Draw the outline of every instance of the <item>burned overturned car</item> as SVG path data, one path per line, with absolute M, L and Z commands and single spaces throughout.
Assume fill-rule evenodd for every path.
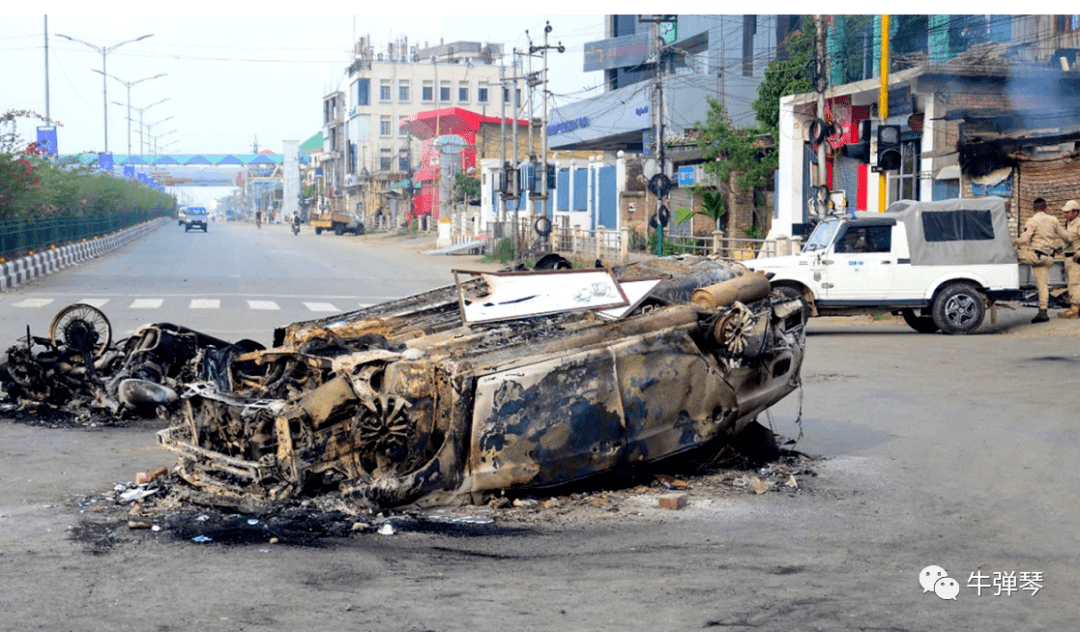
M 798 387 L 804 343 L 804 305 L 770 289 L 767 279 L 733 262 L 693 257 L 667 257 L 611 269 L 489 273 L 457 272 L 454 285 L 328 318 L 292 324 L 276 331 L 273 349 L 228 344 L 171 326 L 171 337 L 188 341 L 182 365 L 165 367 L 156 383 L 178 396 L 153 391 L 154 375 L 140 374 L 137 392 L 116 395 L 129 409 L 148 402 L 173 412 L 159 442 L 179 456 L 174 472 L 205 502 L 223 504 L 244 500 L 260 503 L 331 492 L 373 508 L 479 500 L 484 492 L 558 486 L 628 465 L 651 462 L 726 442 L 759 414 Z

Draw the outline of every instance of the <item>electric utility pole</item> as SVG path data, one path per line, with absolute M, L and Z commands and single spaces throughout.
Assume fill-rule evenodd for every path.
M 815 15 L 815 48 L 814 71 L 814 89 L 817 94 L 816 99 L 816 118 L 824 124 L 825 118 L 825 93 L 827 86 L 825 67 L 825 23 L 822 15 Z M 828 174 L 826 161 L 825 138 L 817 146 L 816 192 L 818 220 L 824 219 L 828 210 Z
M 548 98 L 547 83 L 548 79 L 547 56 L 547 51 L 553 49 L 561 53 L 565 52 L 565 47 L 559 42 L 556 46 L 549 45 L 549 35 L 552 30 L 550 22 L 546 22 L 544 32 L 544 46 L 530 46 L 530 58 L 533 53 L 540 52 L 544 60 L 544 67 L 542 71 L 542 79 L 534 83 L 530 82 L 530 87 L 542 84 L 543 115 L 542 120 L 541 140 L 542 144 L 541 150 L 540 177 L 540 193 L 534 198 L 541 200 L 541 211 L 535 215 L 541 216 L 547 214 L 547 201 L 549 197 L 548 166 L 548 135 L 547 104 Z M 538 235 L 540 239 L 545 239 L 547 235 Z M 532 115 L 530 106 L 530 122 Z M 536 176 L 534 171 L 534 181 Z M 534 161 L 534 170 L 536 166 Z
M 664 229 L 670 218 L 670 213 L 664 203 L 671 186 L 670 179 L 667 175 L 665 151 L 663 140 L 664 124 L 663 80 L 662 75 L 667 50 L 660 35 L 660 22 L 675 22 L 678 16 L 670 15 L 666 16 L 653 14 L 652 18 L 639 17 L 640 23 L 650 23 L 651 54 L 654 64 L 654 83 L 653 98 L 650 107 L 653 111 L 654 144 L 658 160 L 658 173 L 650 178 L 648 188 L 657 197 L 657 209 L 655 219 L 657 234 L 657 254 L 662 255 Z

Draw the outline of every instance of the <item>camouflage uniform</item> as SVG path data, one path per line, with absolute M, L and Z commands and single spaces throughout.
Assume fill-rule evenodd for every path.
M 1064 207 L 1070 216 L 1067 222 L 1066 229 L 1067 238 L 1065 248 L 1066 253 L 1065 266 L 1067 278 L 1067 286 L 1070 305 L 1069 309 L 1057 315 L 1062 318 L 1075 318 L 1080 317 L 1080 213 L 1080 202 L 1071 199 Z
M 1068 237 L 1058 220 L 1040 210 L 1027 220 L 1018 241 L 1020 245 L 1030 247 L 1034 252 L 1037 259 L 1036 263 L 1031 266 L 1032 273 L 1035 278 L 1038 294 L 1039 314 L 1034 322 L 1042 322 L 1045 318 L 1049 300 L 1049 267 L 1052 263 L 1057 241 L 1067 241 Z

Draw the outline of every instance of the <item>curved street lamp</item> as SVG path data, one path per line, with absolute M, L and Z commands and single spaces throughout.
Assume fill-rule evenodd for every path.
M 136 42 L 153 36 L 153 34 L 149 34 L 133 39 L 124 41 L 107 47 L 103 46 L 98 46 L 82 40 L 58 33 L 57 36 L 67 39 L 71 41 L 83 44 L 100 53 L 102 57 L 103 93 L 104 133 L 104 153 L 108 153 L 108 139 L 107 108 L 108 100 L 107 96 L 106 65 L 106 58 L 108 54 L 121 46 L 125 44 Z
M 169 100 L 169 96 L 156 102 L 141 108 L 137 107 L 131 108 L 138 111 L 140 115 L 139 123 L 140 127 L 140 155 L 144 154 L 143 131 L 143 118 L 144 112 L 152 107 Z
M 168 73 L 164 73 L 130 82 L 125 81 L 113 75 L 102 72 L 95 69 L 91 69 L 92 71 L 112 78 L 124 85 L 127 89 L 127 107 L 128 111 L 127 116 L 128 123 L 127 130 L 127 152 L 130 157 L 131 154 L 131 102 L 130 95 L 131 87 L 140 83 L 166 76 Z

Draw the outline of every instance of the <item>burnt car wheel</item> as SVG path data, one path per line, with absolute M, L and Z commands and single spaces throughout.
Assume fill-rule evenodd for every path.
M 100 357 L 112 342 L 111 333 L 111 325 L 103 312 L 88 304 L 75 303 L 66 307 L 55 316 L 49 328 L 49 336 L 55 346 L 61 343 L 76 351 L 86 349 L 90 351 L 93 357 Z
M 939 327 L 935 322 L 933 316 L 924 316 L 916 314 L 914 310 L 910 309 L 904 309 L 901 313 L 905 323 L 918 333 L 934 333 L 938 331 Z
M 980 326 L 985 316 L 985 302 L 980 292 L 972 286 L 968 284 L 961 283 L 948 286 L 938 294 L 933 305 L 933 319 L 935 323 L 944 333 L 952 335 L 962 335 L 970 333 Z

